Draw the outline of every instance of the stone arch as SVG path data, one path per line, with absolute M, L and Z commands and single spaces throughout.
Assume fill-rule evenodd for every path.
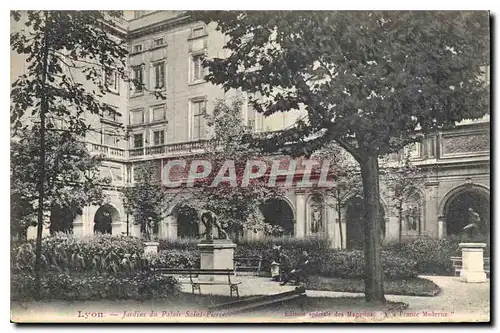
M 295 227 L 296 219 L 296 214 L 294 210 L 290 200 L 284 196 L 279 196 L 281 197 L 271 198 L 267 200 L 259 207 L 264 217 L 264 221 L 269 224 L 274 225 L 280 226 L 283 230 L 282 234 L 293 236 Z
M 446 212 L 445 210 L 446 208 L 447 203 L 449 202 L 452 197 L 458 194 L 463 191 L 470 190 L 475 190 L 489 197 L 490 197 L 490 189 L 486 186 L 479 184 L 464 184 L 456 187 L 447 192 L 443 198 L 441 200 L 438 211 L 438 216 L 444 216 Z
M 480 226 L 481 232 L 489 234 L 490 230 L 490 193 L 489 189 L 481 185 L 471 184 L 466 184 L 457 187 L 449 191 L 442 199 L 439 212 L 444 219 L 445 225 L 446 235 L 460 235 L 464 226 L 470 222 L 468 210 L 471 208 L 480 216 L 481 225 Z
M 170 211 L 170 215 L 174 218 L 177 229 L 176 233 L 177 238 L 184 238 L 199 237 L 200 233 L 200 227 L 198 217 L 198 212 L 193 208 L 186 205 L 182 203 L 178 203 L 174 205 Z
M 121 221 L 120 213 L 116 206 L 110 203 L 106 203 L 98 208 L 94 216 L 94 233 L 101 233 L 112 234 L 112 224 Z

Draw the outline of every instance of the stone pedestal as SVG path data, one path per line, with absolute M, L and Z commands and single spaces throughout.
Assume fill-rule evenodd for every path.
M 460 279 L 465 282 L 470 283 L 477 283 L 486 282 L 487 280 L 486 274 L 484 270 L 484 260 L 483 256 L 484 248 L 486 247 L 486 243 L 460 243 L 459 245 L 462 250 L 462 270 L 460 274 Z
M 148 241 L 143 244 L 145 244 L 144 253 L 147 254 L 157 254 L 158 252 L 158 250 L 159 242 L 152 241 Z
M 213 240 L 202 240 L 198 245 L 200 252 L 201 261 L 200 264 L 202 269 L 234 269 L 234 250 L 237 246 L 231 240 L 221 239 L 217 239 Z M 216 280 L 227 281 L 227 276 L 217 276 L 203 275 L 198 278 L 201 280 L 205 279 L 206 280 L 212 281 Z

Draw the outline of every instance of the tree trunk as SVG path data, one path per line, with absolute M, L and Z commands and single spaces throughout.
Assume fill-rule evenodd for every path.
M 378 171 L 378 160 L 376 156 L 369 156 L 360 162 L 364 197 L 363 205 L 364 213 L 364 232 L 365 236 L 364 247 L 365 273 L 365 297 L 368 302 L 385 303 L 383 283 L 383 274 L 381 256 L 381 249 L 380 220 L 379 216 L 380 212 L 380 201 Z
M 341 207 L 339 203 L 336 208 L 337 208 L 338 218 L 339 223 L 340 241 L 340 249 L 344 248 L 343 247 L 343 232 L 342 228 L 341 211 Z
M 44 197 L 45 169 L 45 117 L 48 110 L 48 96 L 45 87 L 48 63 L 48 21 L 45 22 L 44 51 L 42 61 L 42 69 L 41 78 L 42 90 L 40 114 L 40 141 L 39 172 L 38 197 L 39 205 L 38 209 L 37 234 L 35 252 L 35 285 L 36 297 L 41 297 L 40 287 L 41 289 L 41 252 L 43 227 Z M 47 13 L 44 14 L 47 21 Z
M 399 225 L 399 236 L 398 234 L 399 240 L 399 244 L 401 247 L 402 241 L 402 234 L 403 216 L 403 209 L 401 201 L 398 205 L 399 215 L 398 213 Z

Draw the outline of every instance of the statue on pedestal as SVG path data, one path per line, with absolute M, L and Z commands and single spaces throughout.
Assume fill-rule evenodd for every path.
M 204 211 L 201 215 L 201 221 L 205 227 L 205 231 L 204 235 L 206 240 L 213 240 L 213 235 L 212 237 L 214 225 L 218 230 L 218 238 L 221 239 L 229 239 L 228 235 L 221 225 L 217 219 L 216 214 L 210 211 Z
M 466 235 L 467 239 L 473 241 L 480 236 L 481 232 L 480 231 L 480 226 L 481 220 L 479 214 L 477 214 L 472 208 L 468 208 L 468 223 L 462 230 L 465 235 Z

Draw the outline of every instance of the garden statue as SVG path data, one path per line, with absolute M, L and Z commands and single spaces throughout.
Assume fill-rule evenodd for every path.
M 201 215 L 201 221 L 205 227 L 205 233 L 206 240 L 212 240 L 213 238 L 212 233 L 213 235 L 213 227 L 215 226 L 218 230 L 218 235 L 219 239 L 229 239 L 228 235 L 221 225 L 218 221 L 216 216 L 214 212 L 208 211 L 204 211 Z
M 480 224 L 481 220 L 479 215 L 471 208 L 469 208 L 468 212 L 469 216 L 469 220 L 467 225 L 462 229 L 462 231 L 466 236 L 469 240 L 476 240 L 476 238 L 480 237 L 481 234 L 480 229 Z
M 321 208 L 322 208 L 320 204 L 314 204 L 313 207 L 312 215 L 311 230 L 312 233 L 317 233 L 321 231 L 322 231 L 322 213 Z

